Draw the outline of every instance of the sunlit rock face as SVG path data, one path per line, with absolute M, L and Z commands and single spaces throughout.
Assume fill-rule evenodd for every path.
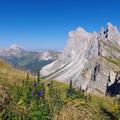
M 64 50 L 62 55 L 60 55 L 58 59 L 52 63 L 44 67 L 41 71 L 42 75 L 47 77 L 45 78 L 50 79 L 55 79 L 61 81 L 63 81 L 69 83 L 69 79 L 73 81 L 75 87 L 80 87 L 80 86 L 84 89 L 88 88 L 88 92 L 91 92 L 105 94 L 106 90 L 106 86 L 108 81 L 108 77 L 109 75 L 111 80 L 108 84 L 112 84 L 114 81 L 116 73 L 120 71 L 120 62 L 119 64 L 120 58 L 120 34 L 116 27 L 114 27 L 110 22 L 109 24 L 108 22 L 106 30 L 102 27 L 99 33 L 95 32 L 91 33 L 87 32 L 82 28 L 78 28 L 74 31 L 69 32 L 68 42 L 66 47 Z

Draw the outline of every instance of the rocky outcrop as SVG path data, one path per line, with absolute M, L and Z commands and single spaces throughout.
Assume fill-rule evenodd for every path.
M 79 28 L 74 31 L 69 32 L 69 36 L 68 43 L 65 49 L 64 50 L 62 55 L 60 55 L 58 59 L 52 63 L 44 67 L 41 71 L 42 74 L 48 79 L 55 79 L 60 81 L 69 82 L 69 80 L 73 80 L 74 86 L 81 87 L 84 89 L 88 88 L 88 92 L 100 93 L 104 94 L 106 90 L 106 87 L 109 74 L 111 74 L 111 84 L 114 82 L 115 78 L 116 72 L 120 71 L 120 34 L 116 27 L 115 27 L 110 23 L 107 24 L 107 29 L 102 28 L 100 32 L 99 33 L 95 32 L 91 33 L 87 32 L 82 28 Z

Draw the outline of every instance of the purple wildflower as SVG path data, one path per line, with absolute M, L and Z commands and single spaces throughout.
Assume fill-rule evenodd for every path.
M 34 87 L 37 87 L 38 85 L 37 81 L 36 83 L 35 81 L 33 84 Z
M 36 93 L 39 95 L 37 96 L 42 97 L 43 95 L 43 91 L 40 91 Z
M 32 96 L 34 96 L 35 92 L 33 90 L 32 92 Z

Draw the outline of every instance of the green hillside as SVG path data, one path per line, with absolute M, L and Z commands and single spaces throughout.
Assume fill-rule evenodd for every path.
M 5 62 L 1 60 L 0 61 L 0 84 L 2 85 L 9 86 L 10 85 L 17 84 L 22 81 L 22 80 L 26 78 L 26 76 L 27 72 L 18 70 L 13 68 L 8 64 Z
M 10 89 L 13 85 L 18 85 L 22 81 L 26 79 L 26 74 L 28 74 L 24 71 L 17 70 L 13 68 L 8 64 L 5 62 L 1 60 L 0 61 L 0 110 L 4 107 L 5 107 L 6 104 L 10 102 L 10 98 L 8 93 Z M 31 78 L 34 76 L 30 76 Z
M 84 93 L 81 91 L 73 88 L 71 84 L 67 85 L 63 83 L 51 80 L 44 80 L 39 78 L 35 79 L 34 77 L 30 76 L 29 75 L 26 79 L 26 73 L 22 71 L 16 70 L 6 63 L 2 61 L 0 61 L 0 69 L 1 67 L 0 74 L 0 120 L 114 120 L 118 118 L 119 118 L 119 107 L 117 103 L 115 102 L 115 98 L 100 96 L 99 97 L 91 94 Z

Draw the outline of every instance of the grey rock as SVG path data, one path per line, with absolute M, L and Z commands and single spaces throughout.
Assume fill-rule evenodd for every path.
M 87 32 L 82 28 L 78 28 L 74 31 L 69 32 L 68 44 L 67 45 L 63 52 L 63 54 L 59 56 L 57 60 L 50 64 L 42 68 L 41 72 L 43 76 L 47 79 L 54 79 L 65 82 L 69 83 L 70 80 L 72 80 L 75 87 L 82 87 L 82 89 L 86 89 L 87 87 L 88 92 L 92 92 L 101 94 L 105 94 L 106 90 L 106 86 L 108 81 L 108 77 L 110 73 L 111 79 L 111 83 L 109 83 L 109 85 L 113 83 L 115 79 L 116 72 L 120 72 L 120 34 L 116 27 L 115 27 L 110 23 L 107 24 L 107 29 L 102 28 L 99 33 L 95 32 L 91 33 Z

